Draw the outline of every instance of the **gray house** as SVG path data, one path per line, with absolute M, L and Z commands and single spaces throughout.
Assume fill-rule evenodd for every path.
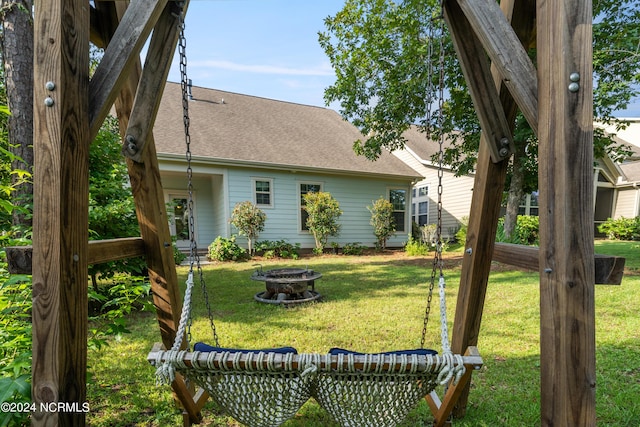
M 624 130 L 616 131 L 612 128 L 604 128 L 607 132 L 617 134 L 614 138 L 618 143 L 630 146 L 635 153 L 622 163 L 617 163 L 608 157 L 597 159 L 594 166 L 594 216 L 596 233 L 598 225 L 609 218 L 632 217 L 640 216 L 640 118 L 627 119 L 631 124 Z M 419 225 L 435 223 L 436 218 L 438 175 L 437 166 L 431 160 L 438 149 L 438 143 L 428 139 L 414 127 L 404 134 L 407 141 L 406 148 L 393 153 L 424 178 L 414 185 L 412 201 L 412 218 Z M 464 219 L 470 215 L 471 195 L 474 183 L 474 175 L 455 177 L 452 171 L 445 167 L 443 174 L 443 235 L 448 238 L 456 231 Z M 527 195 L 520 206 L 520 214 L 538 215 L 538 207 L 535 195 Z
M 283 240 L 309 248 L 314 247 L 314 240 L 306 228 L 304 211 L 301 204 L 302 195 L 310 191 L 330 192 L 339 203 L 342 210 L 340 235 L 330 240 L 340 245 L 357 242 L 367 246 L 374 246 L 375 240 L 367 206 L 382 196 L 394 203 L 398 232 L 387 244 L 395 247 L 403 245 L 411 228 L 411 192 L 413 185 L 421 179 L 420 174 L 393 155 L 385 152 L 378 161 L 372 162 L 354 153 L 352 147 L 354 141 L 361 137 L 359 131 L 333 110 L 198 87 L 192 87 L 192 100 L 188 102 L 190 119 L 189 135 L 192 158 L 196 237 L 200 248 L 208 246 L 217 236 L 229 237 L 238 232 L 229 224 L 230 214 L 237 203 L 249 200 L 256 204 L 265 212 L 267 219 L 259 240 Z M 170 207 L 172 233 L 177 236 L 179 246 L 187 247 L 187 221 L 184 214 L 187 197 L 186 162 L 181 89 L 179 84 L 167 83 L 161 102 L 154 130 L 160 170 L 166 201 Z M 238 242 L 245 245 L 246 240 L 240 236 Z

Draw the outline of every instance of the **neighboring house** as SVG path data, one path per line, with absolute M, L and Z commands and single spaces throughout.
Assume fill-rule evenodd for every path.
M 623 217 L 630 218 L 640 216 L 640 118 L 626 119 L 630 124 L 627 128 L 617 131 L 612 126 L 603 127 L 605 131 L 615 135 L 616 142 L 630 146 L 633 151 L 632 156 L 620 164 L 614 163 L 608 158 L 598 160 L 595 170 L 595 196 L 595 216 L 596 226 L 609 218 L 617 219 Z
M 375 163 L 353 153 L 353 142 L 361 136 L 359 131 L 333 110 L 198 87 L 192 87 L 193 99 L 188 102 L 190 121 L 189 133 L 192 162 L 196 238 L 199 248 L 205 248 L 218 236 L 229 237 L 238 231 L 229 224 L 231 212 L 237 203 L 248 200 L 258 205 L 267 215 L 265 228 L 257 240 L 282 240 L 308 248 L 314 248 L 314 239 L 306 228 L 304 211 L 301 204 L 303 194 L 310 191 L 328 191 L 339 203 L 342 210 L 340 236 L 328 240 L 341 245 L 358 242 L 371 248 L 376 244 L 370 220 L 371 214 L 366 207 L 382 196 L 395 204 L 398 233 L 387 242 L 389 247 L 398 247 L 404 244 L 411 229 L 411 188 L 422 176 L 392 155 L 385 152 Z M 181 88 L 179 84 L 167 83 L 160 105 L 154 131 L 160 171 L 166 200 L 170 207 L 170 226 L 181 248 L 188 248 L 188 220 L 185 209 L 188 196 Z M 246 246 L 246 239 L 240 236 L 237 241 Z
M 640 216 L 640 118 L 626 119 L 631 122 L 630 126 L 616 133 L 615 141 L 631 146 L 635 153 L 620 165 L 608 157 L 596 160 L 594 168 L 594 226 L 597 233 L 597 226 L 609 218 L 632 217 Z M 412 216 L 415 222 L 421 225 L 436 223 L 437 207 L 438 167 L 431 161 L 432 157 L 438 150 L 438 142 L 429 139 L 415 127 L 403 134 L 408 141 L 405 149 L 393 153 L 425 178 L 414 185 Z M 443 235 L 450 238 L 466 217 L 470 215 L 471 198 L 474 182 L 474 175 L 456 177 L 448 167 L 443 170 Z M 527 195 L 520 208 L 521 214 L 537 215 L 538 210 L 536 194 Z M 615 133 L 610 129 L 606 129 L 610 132 Z
M 415 184 L 412 193 L 412 206 L 411 213 L 413 221 L 418 225 L 433 224 L 437 223 L 438 191 L 439 180 L 438 175 L 438 165 L 433 162 L 431 157 L 439 151 L 439 142 L 428 138 L 425 134 L 418 131 L 417 127 L 412 127 L 402 135 L 407 141 L 404 150 L 395 150 L 393 154 L 425 178 Z M 456 177 L 449 167 L 444 166 L 442 176 L 442 234 L 444 239 L 453 239 L 465 218 L 469 215 L 474 179 L 471 175 Z M 449 143 L 445 140 L 444 145 Z

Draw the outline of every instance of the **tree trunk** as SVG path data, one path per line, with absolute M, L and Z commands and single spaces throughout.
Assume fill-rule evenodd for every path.
M 8 120 L 8 133 L 11 150 L 19 159 L 12 162 L 12 170 L 24 170 L 32 173 L 33 167 L 33 36 L 32 0 L 0 0 L 2 15 L 2 29 L 1 46 L 8 105 L 11 114 Z M 12 180 L 17 186 L 13 197 L 15 205 L 24 207 L 32 205 L 33 186 L 31 181 L 20 183 L 19 175 L 14 174 Z M 13 215 L 13 225 L 24 229 L 31 226 L 30 216 L 24 210 L 16 209 Z
M 504 222 L 504 231 L 506 239 L 512 239 L 515 233 L 517 222 L 518 211 L 523 195 L 524 173 L 524 160 L 526 155 L 525 148 L 527 143 L 516 143 L 516 151 L 513 157 L 513 167 L 507 200 L 506 212 Z

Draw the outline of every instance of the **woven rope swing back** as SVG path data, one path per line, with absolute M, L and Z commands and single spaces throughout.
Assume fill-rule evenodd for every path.
M 459 355 L 453 355 L 449 346 L 442 266 L 441 216 L 442 164 L 439 169 L 437 243 L 425 315 L 420 349 L 373 354 L 363 354 L 337 349 L 326 354 L 299 354 L 292 348 L 257 350 L 221 348 L 219 344 L 197 250 L 193 208 L 191 158 L 189 128 L 189 103 L 184 30 L 184 17 L 181 15 L 179 46 L 187 164 L 190 244 L 190 266 L 180 321 L 174 344 L 170 350 L 154 350 L 149 355 L 148 360 L 157 367 L 157 378 L 159 383 L 171 383 L 175 378 L 176 372 L 206 390 L 212 399 L 237 421 L 253 427 L 278 426 L 295 415 L 301 406 L 312 396 L 341 426 L 365 427 L 394 426 L 402 422 L 419 401 L 438 385 L 457 381 L 465 372 L 464 359 Z M 215 347 L 197 343 L 192 351 L 188 351 L 190 338 L 191 300 L 197 274 L 209 314 Z M 442 354 L 424 348 L 432 293 L 437 274 L 440 294 Z M 439 26 L 430 32 L 429 37 L 442 39 L 442 19 L 438 19 Z M 439 84 L 438 115 L 442 109 L 442 83 Z M 443 61 L 443 48 L 440 44 L 439 59 Z M 439 148 L 442 153 L 442 137 Z

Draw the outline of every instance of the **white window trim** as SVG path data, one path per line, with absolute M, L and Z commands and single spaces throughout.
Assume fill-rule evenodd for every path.
M 307 184 L 312 185 L 320 185 L 320 192 L 324 191 L 324 183 L 319 181 L 308 181 L 297 181 L 296 186 L 296 193 L 298 209 L 297 208 L 298 215 L 297 213 L 298 232 L 300 233 L 309 234 L 311 231 L 302 229 L 302 218 L 301 213 L 302 209 L 301 198 L 301 185 Z
M 261 208 L 274 208 L 274 199 L 275 195 L 274 188 L 274 178 L 255 177 L 251 177 L 251 182 L 252 200 L 255 205 Z M 257 191 L 256 190 L 256 181 L 264 181 L 269 182 L 270 192 L 269 191 L 270 197 L 270 204 L 258 204 L 256 196 Z
M 411 204 L 412 206 L 413 201 L 411 197 L 412 193 L 411 189 L 404 187 L 389 187 L 387 190 L 387 200 L 391 201 L 390 195 L 392 191 L 405 191 L 405 206 L 403 211 L 404 213 L 404 230 L 396 230 L 402 233 L 406 233 L 406 232 L 411 230 L 409 219 L 412 219 Z M 393 213 L 394 212 L 401 212 L 394 209 Z

